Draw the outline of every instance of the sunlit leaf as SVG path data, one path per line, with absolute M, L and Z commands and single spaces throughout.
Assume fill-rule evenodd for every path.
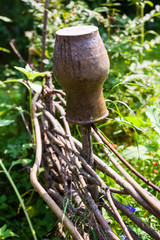
M 10 53 L 10 50 L 6 49 L 7 48 L 0 47 L 0 51 L 7 52 L 5 53 Z
M 0 121 L 0 127 L 8 126 L 9 125 L 14 122 L 14 120 L 10 120 L 5 119 L 1 120 Z
M 32 73 L 31 75 L 30 70 L 26 69 L 27 67 L 26 65 L 26 68 L 18 67 L 15 66 L 14 68 L 19 71 L 25 74 L 26 75 L 28 79 L 32 79 Z
M 27 64 L 25 70 L 26 68 L 27 72 L 32 72 L 32 70 L 30 66 L 28 65 L 30 64 Z
M 121 3 L 103 3 L 102 6 L 106 6 L 110 7 L 117 6 L 121 6 Z
M 33 160 L 29 159 L 25 158 L 27 159 L 20 159 L 16 161 L 12 161 L 11 166 L 10 164 L 9 172 L 13 166 L 20 164 L 28 164 Z
M 28 82 L 29 86 L 37 93 L 40 93 L 42 91 L 42 87 L 41 82 L 37 82 L 39 81 L 33 83 L 29 81 Z
M 108 12 L 108 8 L 106 7 L 99 7 L 94 10 L 97 12 Z
M 138 145 L 138 147 L 132 146 L 126 148 L 123 152 L 123 156 L 127 159 L 138 159 L 139 157 L 143 159 L 151 158 L 152 157 L 146 154 L 149 154 L 149 152 L 148 148 L 142 145 Z
M 11 22 L 13 21 L 9 18 L 4 16 L 0 16 L 0 20 L 4 21 L 5 22 Z
M 3 82 L 8 83 L 12 83 L 13 82 L 17 83 L 21 83 L 27 87 L 29 90 L 29 86 L 25 83 L 23 79 L 9 79 Z
M 146 114 L 150 120 L 152 124 L 152 126 L 159 135 L 160 133 L 160 109 L 159 109 L 155 106 L 148 106 L 146 112 Z
M 149 1 L 145 1 L 145 3 L 149 5 L 151 7 L 155 6 L 154 5 L 153 2 Z
M 152 30 L 149 30 L 145 32 L 145 36 L 148 34 L 152 34 L 158 36 L 160 35 L 156 32 Z
M 118 117 L 114 119 L 116 120 L 116 121 L 123 124 L 124 125 L 128 126 L 129 127 L 133 127 L 131 128 L 141 131 L 143 130 L 141 128 L 134 125 L 130 122 L 122 119 Z
M 19 71 L 26 75 L 29 80 L 32 81 L 36 78 L 39 77 L 43 77 L 50 72 L 37 72 L 31 69 L 29 65 L 27 64 L 25 68 L 20 67 L 16 67 L 16 65 L 14 68 Z
M 160 16 L 160 13 L 155 13 L 154 16 L 157 17 L 155 16 Z
M 135 126 L 139 128 L 142 127 L 143 120 L 139 117 L 132 115 L 126 117 L 124 118 Z
M 4 225 L 0 228 L 0 239 L 2 239 L 2 240 L 7 238 L 10 237 L 18 237 L 18 235 L 17 235 L 14 233 L 13 233 L 11 229 L 7 229 L 7 225 L 6 224 Z

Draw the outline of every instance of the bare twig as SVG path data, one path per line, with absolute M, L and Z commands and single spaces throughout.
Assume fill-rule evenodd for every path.
M 44 64 L 45 54 L 46 42 L 46 38 L 47 26 L 48 14 L 49 0 L 45 0 L 44 13 L 43 29 L 42 34 L 42 51 L 41 64 L 40 71 L 43 72 L 44 70 Z
M 62 104 L 64 104 L 65 107 L 66 105 L 66 100 L 63 98 L 61 93 L 58 93 L 56 94 L 59 99 L 60 100 Z
M 49 188 L 48 190 L 48 194 L 49 192 L 54 198 L 58 200 L 58 201 L 61 205 L 62 209 L 63 208 L 63 204 L 65 205 L 66 203 L 64 202 L 66 202 L 64 198 L 60 195 L 56 188 L 52 189 L 54 188 Z M 77 209 L 75 208 L 73 208 L 72 203 L 71 205 L 70 201 L 68 201 L 67 206 L 66 208 L 69 213 L 73 216 L 77 211 Z M 58 205 L 60 206 L 59 203 Z
M 125 171 L 111 154 L 107 148 L 102 145 L 101 146 L 101 147 L 104 152 L 109 158 L 110 160 L 119 171 L 127 180 L 137 191 L 148 203 L 148 204 L 152 206 L 157 213 L 156 215 L 158 214 L 160 219 L 160 201 L 152 195 L 149 193 L 138 184 L 129 174 Z M 97 140 L 98 142 L 103 143 L 102 141 L 96 133 L 95 132 L 94 136 Z
M 87 187 L 83 181 L 84 180 L 80 179 L 84 189 L 86 196 L 86 200 L 89 204 L 91 208 L 95 215 L 95 216 L 100 224 L 102 225 L 103 229 L 107 231 L 109 235 L 113 240 L 117 240 L 119 239 L 115 234 L 107 222 L 103 217 L 100 211 L 97 207 L 92 198 L 89 192 L 88 191 Z
M 64 234 L 63 229 L 62 225 L 63 227 L 62 223 L 58 222 L 60 223 L 57 224 L 58 230 L 63 239 L 67 238 L 66 237 L 65 232 Z
M 15 46 L 15 39 L 12 39 L 9 43 L 11 47 L 20 60 L 20 62 L 26 65 L 26 62 L 21 55 Z
M 121 217 L 112 199 L 109 188 L 106 192 L 107 197 L 111 207 L 112 207 L 113 211 L 117 217 L 118 221 L 122 228 L 128 239 L 129 240 L 133 240 L 133 239 L 127 228 L 127 227 Z
M 102 199 L 102 205 L 109 214 L 118 222 L 118 218 L 117 217 L 113 211 L 108 205 L 109 204 L 105 203 L 107 202 Z M 137 235 L 126 223 L 128 229 L 134 240 L 142 240 L 142 238 Z
M 160 192 L 160 188 L 147 179 L 142 175 L 134 168 L 123 158 L 120 154 L 112 145 L 100 132 L 93 124 L 92 127 L 94 130 L 99 136 L 102 140 L 111 150 L 128 168 L 137 176 L 147 184 L 153 188 L 155 190 L 159 192 Z
M 138 203 L 146 209 L 160 220 L 160 216 L 139 194 L 133 187 L 131 184 L 126 181 L 118 174 L 104 162 L 99 158 L 95 155 L 94 154 L 94 158 L 97 165 L 100 170 L 105 173 L 110 177 L 115 180 L 117 184 L 118 184 L 126 190 Z
M 49 94 L 57 93 L 60 94 L 65 97 L 66 95 L 63 91 L 55 88 L 54 89 L 50 88 L 46 85 L 44 85 L 44 88 L 47 92 Z
M 160 234 L 155 231 L 154 229 L 149 226 L 139 218 L 126 207 L 116 199 L 114 197 L 113 200 L 117 208 L 133 221 L 134 223 L 154 239 L 156 240 L 160 240 Z
M 31 132 L 29 128 L 29 126 L 24 116 L 23 112 L 20 113 L 25 126 L 28 133 L 33 143 L 33 138 Z M 22 110 L 22 108 L 20 105 L 19 109 Z
M 44 100 L 46 107 L 49 111 L 51 114 L 55 115 L 55 108 L 53 99 L 54 95 L 53 93 L 49 94 L 44 95 L 45 100 L 44 98 Z M 48 73 L 48 75 L 47 73 L 45 77 L 46 81 L 46 85 L 45 85 L 47 88 L 52 90 L 54 87 L 52 83 L 52 77 L 51 73 Z

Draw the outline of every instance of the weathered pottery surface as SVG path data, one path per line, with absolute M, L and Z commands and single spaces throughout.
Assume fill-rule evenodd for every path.
M 109 61 L 107 53 L 103 43 L 99 34 L 98 28 L 94 26 L 80 26 L 76 27 L 72 27 L 61 29 L 56 32 L 56 39 L 54 53 L 53 66 L 53 70 L 55 78 L 65 91 L 67 99 L 66 116 L 67 120 L 72 123 L 77 124 L 88 124 L 100 121 L 107 117 L 108 113 L 105 103 L 102 90 L 103 84 L 108 75 L 109 71 Z

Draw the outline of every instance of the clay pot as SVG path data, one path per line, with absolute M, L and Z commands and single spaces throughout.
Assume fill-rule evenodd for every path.
M 55 78 L 65 91 L 67 100 L 66 113 L 66 120 L 74 124 L 90 124 L 102 120 L 106 118 L 108 114 L 105 103 L 102 90 L 103 84 L 108 75 L 109 71 L 109 61 L 108 57 L 107 52 L 102 41 L 97 27 L 93 26 L 80 26 L 76 27 L 72 27 L 61 29 L 56 32 L 56 39 L 54 52 L 53 65 L 53 70 Z

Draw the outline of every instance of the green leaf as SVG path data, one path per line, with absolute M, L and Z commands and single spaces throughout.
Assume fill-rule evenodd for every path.
M 14 122 L 14 120 L 10 120 L 5 119 L 1 120 L 0 121 L 0 127 L 8 126 L 9 125 Z
M 91 226 L 90 229 L 94 237 L 94 240 L 98 240 L 98 239 L 94 230 Z
M 107 211 L 105 211 L 107 210 L 102 207 L 102 214 L 105 220 L 109 220 L 109 215 Z
M 151 7 L 155 6 L 154 5 L 153 2 L 149 1 L 145 1 L 145 3 L 149 5 Z
M 15 66 L 14 68 L 19 71 L 23 73 L 27 76 L 27 78 L 31 80 L 32 78 L 32 74 L 29 72 L 31 72 L 31 68 L 30 71 L 28 67 L 27 68 L 28 64 L 27 64 L 26 68 L 18 67 Z
M 42 73 L 33 71 L 33 76 L 34 76 L 33 80 L 38 77 L 43 77 L 49 72 L 40 72 Z
M 158 36 L 160 35 L 156 32 L 152 30 L 149 30 L 145 32 L 145 36 L 148 34 L 152 34 L 156 36 Z
M 133 126 L 135 126 L 139 128 L 142 127 L 143 123 L 142 125 L 143 121 L 142 118 L 132 115 L 125 117 L 126 120 L 133 124 Z
M 37 82 L 39 81 L 33 83 L 29 81 L 28 82 L 29 86 L 37 93 L 41 93 L 42 89 L 42 87 L 41 82 Z
M 124 120 L 118 117 L 114 119 L 116 120 L 116 121 L 123 124 L 124 125 L 131 127 L 134 129 L 138 130 L 142 132 L 142 129 L 132 124 L 131 122 L 127 121 Z
M 160 16 L 160 13 L 155 13 L 154 16 Z
M 11 22 L 13 21 L 9 18 L 4 16 L 0 16 L 0 20 L 4 21 L 5 22 Z
M 127 160 L 130 159 L 138 159 L 139 157 L 143 159 L 147 159 L 152 157 L 146 154 L 150 153 L 149 152 L 148 148 L 142 145 L 138 145 L 138 147 L 132 146 L 128 147 L 123 151 L 123 155 Z
M 0 238 L 1 240 L 5 239 L 9 237 L 18 237 L 18 235 L 16 235 L 16 234 L 11 231 L 13 230 L 7 229 L 6 230 L 7 226 L 6 224 L 4 225 L 0 228 Z
M 97 12 L 108 12 L 108 8 L 106 7 L 99 7 L 94 10 Z
M 7 52 L 5 53 L 10 53 L 10 50 L 6 49 L 7 48 L 0 47 L 0 51 Z
M 29 80 L 32 81 L 36 78 L 39 77 L 43 77 L 50 72 L 37 72 L 32 70 L 28 64 L 27 64 L 25 68 L 20 67 L 16 67 L 16 65 L 14 68 L 19 71 L 26 75 Z
M 16 161 L 12 161 L 11 165 L 9 169 L 9 172 L 13 166 L 20 164 L 28 164 L 33 160 L 29 159 L 25 158 L 27 159 L 20 159 Z
M 8 83 L 14 82 L 18 83 L 22 83 L 24 85 L 29 89 L 29 86 L 25 83 L 23 79 L 9 79 L 3 82 Z
M 159 135 L 160 133 L 160 109 L 159 109 L 155 106 L 148 106 L 146 112 L 146 114 L 150 120 L 150 121 L 152 125 L 152 126 Z
M 7 227 L 6 225 L 6 224 L 2 226 L 4 227 L 1 227 L 1 231 L 5 231 Z
M 29 72 L 32 72 L 32 70 L 30 66 L 28 65 L 30 64 L 27 64 L 25 69 Z
M 102 3 L 102 6 L 109 6 L 107 7 L 119 6 L 122 4 L 120 3 Z
M 34 148 L 34 144 L 30 143 L 25 143 L 22 145 L 22 149 L 27 149 Z

